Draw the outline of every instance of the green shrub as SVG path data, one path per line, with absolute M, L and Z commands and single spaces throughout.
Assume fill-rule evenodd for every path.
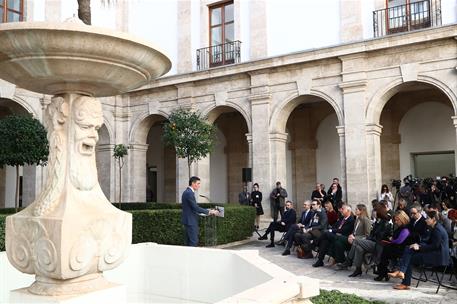
M 337 304 L 385 304 L 384 302 L 378 301 L 370 301 L 352 294 L 346 294 L 336 290 L 327 291 L 320 289 L 320 295 L 312 298 L 311 301 L 314 304 L 330 304 L 328 303 Z
M 168 209 L 153 210 L 129 210 L 133 217 L 133 226 L 132 243 L 151 242 L 156 242 L 162 244 L 179 245 L 183 245 L 185 240 L 183 227 L 181 223 L 181 212 L 179 203 L 167 206 Z M 199 223 L 199 235 L 200 245 L 217 245 L 242 240 L 252 235 L 255 215 L 255 209 L 250 207 L 225 205 L 225 217 L 201 217 Z M 213 207 L 208 204 L 199 204 L 204 208 L 208 208 Z
M 184 233 L 184 229 L 181 223 L 181 205 L 176 203 L 172 204 L 158 203 L 126 203 L 121 205 L 123 210 L 131 213 L 133 218 L 132 237 L 132 243 L 151 242 L 155 242 L 160 244 L 179 245 L 183 245 L 185 241 Z M 224 204 L 225 210 L 225 217 L 201 217 L 199 224 L 199 235 L 200 245 L 205 246 L 217 245 L 242 240 L 252 235 L 255 215 L 255 209 L 251 207 L 243 206 L 236 204 Z M 5 251 L 4 247 L 5 219 L 7 215 L 14 213 L 14 208 L 0 209 L 0 251 Z M 213 208 L 214 204 L 198 204 L 203 208 Z

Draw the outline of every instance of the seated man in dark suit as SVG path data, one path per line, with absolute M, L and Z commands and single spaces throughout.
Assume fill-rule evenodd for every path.
M 305 253 L 304 258 L 313 258 L 311 250 L 315 245 L 315 241 L 321 236 L 322 232 L 328 228 L 328 222 L 326 212 L 319 201 L 312 201 L 311 205 L 313 209 L 314 213 L 313 217 L 309 226 L 309 228 L 307 228 L 302 231 L 295 233 L 294 240 L 299 246 L 303 246 Z
M 410 241 L 413 243 L 417 243 L 424 242 L 428 239 L 429 235 L 429 230 L 424 217 L 421 213 L 422 211 L 422 206 L 419 204 L 413 204 L 410 209 L 409 213 L 411 220 L 409 224 L 408 228 L 410 232 Z
M 306 228 L 304 229 L 309 228 L 309 226 L 313 217 L 314 213 L 311 209 L 311 202 L 312 201 L 309 200 L 305 201 L 303 206 L 303 210 L 299 223 L 291 225 L 284 238 L 287 243 L 286 247 L 282 255 L 289 255 L 290 253 L 290 249 L 292 246 L 294 239 L 295 233 L 299 232 L 301 229 Z
M 354 228 L 354 218 L 352 215 L 352 210 L 350 206 L 344 203 L 341 208 L 341 213 L 342 215 L 338 221 L 328 231 L 324 231 L 318 240 L 319 248 L 318 260 L 311 266 L 316 267 L 320 267 L 324 265 L 323 261 L 328 251 L 330 243 L 336 239 L 337 235 L 349 236 L 352 232 Z
M 271 222 L 264 235 L 258 238 L 260 240 L 265 240 L 267 239 L 267 235 L 270 234 L 270 237 L 271 243 L 265 247 L 268 247 L 266 248 L 275 247 L 274 242 L 274 237 L 275 231 L 285 232 L 289 229 L 291 225 L 296 223 L 296 212 L 293 208 L 293 205 L 291 201 L 287 201 L 285 205 L 286 211 L 285 209 L 284 215 L 281 219 L 281 221 L 276 221 Z
M 406 248 L 400 261 L 399 264 L 398 270 L 388 274 L 391 277 L 403 279 L 402 280 L 401 284 L 393 285 L 394 289 L 402 290 L 406 290 L 410 288 L 412 273 L 412 266 L 415 265 L 440 266 L 447 266 L 450 262 L 448 234 L 443 226 L 439 222 L 439 214 L 435 211 L 428 211 L 426 222 L 430 229 L 430 236 L 426 242 L 415 243 Z

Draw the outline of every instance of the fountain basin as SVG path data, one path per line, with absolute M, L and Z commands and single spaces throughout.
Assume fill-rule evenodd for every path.
M 113 293 L 117 295 L 118 303 L 200 303 L 281 303 L 292 301 L 300 302 L 319 294 L 319 287 L 318 280 L 297 276 L 262 258 L 258 255 L 258 251 L 239 251 L 205 248 L 194 248 L 143 243 L 131 246 L 129 257 L 118 268 L 104 272 L 104 276 L 111 282 L 120 284 L 124 286 L 125 298 L 119 297 L 119 289 L 113 288 Z M 38 302 L 41 297 L 29 294 L 9 291 L 27 286 L 34 280 L 33 276 L 21 273 L 12 267 L 7 261 L 6 254 L 2 252 L 0 256 L 0 302 L 16 303 L 23 302 Z M 87 303 L 87 295 L 81 295 L 76 297 L 64 299 L 73 303 Z M 109 297 L 109 291 L 99 297 Z M 81 302 L 77 301 L 81 296 Z
M 154 46 L 147 42 L 143 41 L 125 33 L 84 25 L 81 21 L 72 20 L 72 22 L 57 23 L 39 22 L 17 22 L 0 24 L 0 77 L 25 89 L 40 93 L 52 95 L 71 92 L 98 97 L 116 95 L 139 87 L 168 72 L 171 67 L 171 61 Z

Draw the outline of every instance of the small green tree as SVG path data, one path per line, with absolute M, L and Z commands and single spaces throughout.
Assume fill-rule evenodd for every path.
M 200 113 L 182 109 L 178 109 L 171 114 L 168 120 L 164 125 L 163 130 L 163 139 L 166 144 L 175 148 L 176 154 L 179 158 L 187 159 L 189 174 L 190 179 L 190 168 L 193 163 L 207 156 L 211 151 L 213 147 L 215 135 L 215 128 L 202 117 Z
M 42 124 L 36 119 L 30 116 L 19 116 L 11 115 L 0 120 L 0 167 L 7 165 L 16 167 L 16 182 L 15 205 L 16 213 L 19 205 L 19 167 L 26 165 L 46 165 L 49 152 L 49 144 L 46 131 Z
M 118 202 L 119 204 L 119 208 L 121 208 L 122 180 L 122 168 L 124 165 L 124 157 L 129 154 L 128 153 L 128 147 L 122 144 L 117 144 L 116 146 L 115 144 L 113 156 L 116 160 L 118 162 L 119 174 L 119 198 Z

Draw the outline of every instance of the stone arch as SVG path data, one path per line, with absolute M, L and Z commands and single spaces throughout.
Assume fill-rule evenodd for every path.
M 269 121 L 270 128 L 270 132 L 284 132 L 286 129 L 286 125 L 290 115 L 295 108 L 302 103 L 308 102 L 313 100 L 314 98 L 323 100 L 329 103 L 335 111 L 340 126 L 344 123 L 344 119 L 343 112 L 337 102 L 327 94 L 323 92 L 316 90 L 311 90 L 310 94 L 302 95 L 298 94 L 298 92 L 295 92 L 279 103 L 274 109 Z
M 39 119 L 40 117 L 33 107 L 26 101 L 22 98 L 16 95 L 14 95 L 12 99 L 13 101 L 17 103 L 25 109 L 28 113 L 32 114 L 33 117 Z
M 217 130 L 217 134 L 216 147 L 209 156 L 198 163 L 198 172 L 201 176 L 208 177 L 210 182 L 206 185 L 202 185 L 202 193 L 210 193 L 212 199 L 225 203 L 238 201 L 238 194 L 243 184 L 241 172 L 243 168 L 249 167 L 249 145 L 247 139 L 246 134 L 250 132 L 250 119 L 247 121 L 246 113 L 240 112 L 241 108 L 230 103 L 222 105 L 214 106 L 205 109 L 202 114 L 206 116 L 208 121 L 216 126 Z
M 240 106 L 240 105 L 233 102 L 227 102 L 224 104 L 220 105 L 216 105 L 215 103 L 208 107 L 204 109 L 203 109 L 201 113 L 203 117 L 207 117 L 207 120 L 211 123 L 213 123 L 219 116 L 219 115 L 224 112 L 219 112 L 219 110 L 224 108 L 225 107 L 234 109 L 242 115 L 246 123 L 248 130 L 249 134 L 251 132 L 252 122 L 251 118 L 250 113 L 247 113 L 244 108 Z
M 163 111 L 157 111 L 157 113 L 145 113 L 141 115 L 133 122 L 129 136 L 129 143 L 140 144 L 146 144 L 148 135 L 150 128 L 156 123 L 168 119 L 169 114 Z
M 382 112 L 385 106 L 389 100 L 403 88 L 403 86 L 412 83 L 421 83 L 433 86 L 435 88 L 445 94 L 451 103 L 455 113 L 457 113 L 457 96 L 446 84 L 439 80 L 435 78 L 427 76 L 419 76 L 417 81 L 410 81 L 404 82 L 402 78 L 398 78 L 392 81 L 385 86 L 380 89 L 378 89 L 370 100 L 366 112 L 366 119 L 368 123 L 372 123 L 379 124 Z

